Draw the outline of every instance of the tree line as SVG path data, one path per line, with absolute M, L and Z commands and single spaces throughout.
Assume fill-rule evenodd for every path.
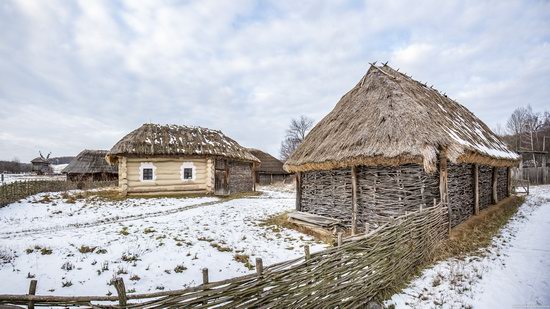
M 548 151 L 550 147 L 550 112 L 534 112 L 529 105 L 525 107 L 519 107 L 515 109 L 507 120 L 504 132 L 497 127 L 496 131 L 508 144 L 510 148 L 516 151 Z

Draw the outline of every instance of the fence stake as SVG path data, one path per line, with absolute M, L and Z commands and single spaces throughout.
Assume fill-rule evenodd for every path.
M 118 295 L 119 301 L 119 306 L 125 307 L 127 305 L 127 301 L 125 285 L 123 279 L 121 278 L 116 278 L 115 283 L 115 287 Z
M 341 247 L 342 243 L 342 238 L 343 234 L 342 236 L 343 233 L 342 232 L 338 232 L 337 237 L 337 243 L 338 247 Z
M 36 293 L 37 284 L 37 280 L 32 280 L 30 281 L 29 290 L 29 295 L 35 295 Z M 34 303 L 33 301 L 29 301 L 28 308 L 30 309 L 34 309 Z
M 256 271 L 258 275 L 262 275 L 263 273 L 263 262 L 261 258 L 256 258 Z
M 305 259 L 306 261 L 310 260 L 310 249 L 309 245 L 305 245 L 304 247 Z
M 203 268 L 202 270 L 203 284 L 205 285 L 209 283 L 209 281 L 208 268 Z

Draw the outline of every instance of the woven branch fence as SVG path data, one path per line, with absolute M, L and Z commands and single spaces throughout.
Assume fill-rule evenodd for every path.
M 360 307 L 371 300 L 382 300 L 398 291 L 415 272 L 420 267 L 431 261 L 435 249 L 441 241 L 447 237 L 448 227 L 448 211 L 446 206 L 440 204 L 401 216 L 368 233 L 343 240 L 337 247 L 310 254 L 307 246 L 304 257 L 287 261 L 264 268 L 257 260 L 256 269 L 258 273 L 217 282 L 208 283 L 208 275 L 203 272 L 203 284 L 197 287 L 174 291 L 165 291 L 147 294 L 130 294 L 126 296 L 124 285 L 116 285 L 119 296 L 69 297 L 20 295 L 0 295 L 0 304 L 4 303 L 43 306 L 71 306 L 80 305 L 93 307 L 126 308 L 209 308 L 213 307 L 232 308 L 347 308 Z M 106 301 L 118 301 L 118 305 L 107 305 Z M 137 299 L 141 301 L 133 303 L 127 301 Z M 97 303 L 104 302 L 102 306 Z
M 91 189 L 103 187 L 114 186 L 118 185 L 118 181 L 94 181 L 76 182 L 60 180 L 30 180 L 28 181 L 18 181 L 0 186 L 0 207 L 2 207 L 32 195 L 44 192 L 56 192 L 80 189 Z

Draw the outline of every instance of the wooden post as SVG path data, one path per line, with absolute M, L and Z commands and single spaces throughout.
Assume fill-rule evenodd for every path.
M 309 245 L 305 245 L 304 248 L 305 259 L 307 262 L 310 258 L 310 249 Z
M 229 176 L 229 165 L 228 167 L 229 162 L 226 158 L 224 161 L 224 194 L 228 194 L 230 193 L 229 190 L 228 178 Z
M 474 164 L 473 168 L 474 170 L 474 215 L 478 215 L 479 213 L 479 168 L 478 164 Z
M 506 170 L 507 175 L 508 173 L 508 196 L 512 195 L 512 169 L 513 168 L 509 167 Z
M 120 157 L 119 160 L 119 184 L 121 191 L 122 196 L 127 196 L 128 190 L 128 176 L 127 161 L 127 157 Z
M 493 204 L 497 204 L 498 203 L 497 188 L 497 168 L 495 167 L 493 167 L 492 172 L 492 198 Z
M 115 281 L 115 287 L 118 295 L 119 301 L 119 306 L 124 307 L 127 305 L 127 301 L 125 285 L 123 279 L 121 278 L 116 278 Z
M 342 243 L 342 238 L 343 234 L 342 232 L 338 232 L 337 237 L 337 246 L 340 247 L 341 247 Z
M 448 195 L 448 174 L 447 165 L 446 150 L 442 149 L 440 153 L 439 167 L 440 177 L 440 196 L 441 202 L 447 206 L 448 210 L 448 218 L 449 222 L 448 226 L 449 234 L 451 229 L 451 216 L 452 218 L 451 208 L 449 204 Z
M 357 215 L 358 211 L 357 194 L 357 175 L 356 168 L 354 165 L 351 169 L 352 183 L 352 206 L 351 227 L 351 235 L 356 235 L 357 233 Z
M 35 295 L 36 293 L 37 284 L 37 280 L 31 280 L 30 283 L 29 287 L 29 291 L 28 294 L 31 295 Z M 29 301 L 28 308 L 30 309 L 34 309 L 34 303 L 33 301 Z
M 252 182 L 253 184 L 252 189 L 254 193 L 256 190 L 256 164 L 254 163 L 252 163 L 252 179 L 253 181 Z
M 295 176 L 296 180 L 296 209 L 297 211 L 301 211 L 302 207 L 302 185 L 301 172 L 296 172 Z
M 261 258 L 256 258 L 256 271 L 258 276 L 261 276 L 263 273 L 263 262 Z
M 209 279 L 208 268 L 203 268 L 202 270 L 202 274 L 203 284 L 205 285 L 209 283 Z

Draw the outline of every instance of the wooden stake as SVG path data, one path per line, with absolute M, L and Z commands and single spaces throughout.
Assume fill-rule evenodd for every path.
M 507 169 L 507 175 L 508 179 L 507 184 L 507 192 L 508 196 L 511 196 L 512 192 L 512 169 L 513 168 L 509 167 Z
M 351 169 L 352 183 L 352 206 L 351 227 L 351 235 L 356 235 L 357 233 L 357 214 L 358 210 L 357 195 L 357 175 L 356 168 L 354 165 Z
M 37 280 L 32 280 L 30 281 L 29 290 L 29 295 L 35 295 L 36 293 L 37 284 Z M 29 301 L 28 308 L 30 309 L 34 309 L 34 303 L 33 301 Z
M 309 245 L 305 245 L 304 247 L 305 259 L 307 262 L 310 258 L 310 249 Z
M 448 175 L 447 164 L 446 151 L 444 148 L 440 153 L 440 167 L 439 165 L 440 173 L 440 194 L 441 202 L 447 206 L 448 210 L 448 230 L 450 236 L 451 226 L 451 216 L 452 218 L 451 208 L 449 204 L 448 195 Z
M 115 287 L 118 295 L 119 301 L 119 306 L 125 307 L 127 305 L 127 301 L 125 285 L 123 279 L 121 278 L 116 278 L 115 281 Z
M 342 243 L 342 238 L 343 234 L 342 232 L 338 232 L 337 237 L 337 246 L 340 247 L 341 247 Z
M 256 271 L 259 276 L 261 276 L 263 273 L 263 262 L 261 258 L 256 258 Z
M 202 270 L 202 274 L 203 284 L 205 285 L 209 283 L 209 281 L 208 268 L 203 268 Z
M 474 170 L 474 214 L 477 215 L 479 214 L 479 168 L 478 164 L 474 164 L 473 168 Z

